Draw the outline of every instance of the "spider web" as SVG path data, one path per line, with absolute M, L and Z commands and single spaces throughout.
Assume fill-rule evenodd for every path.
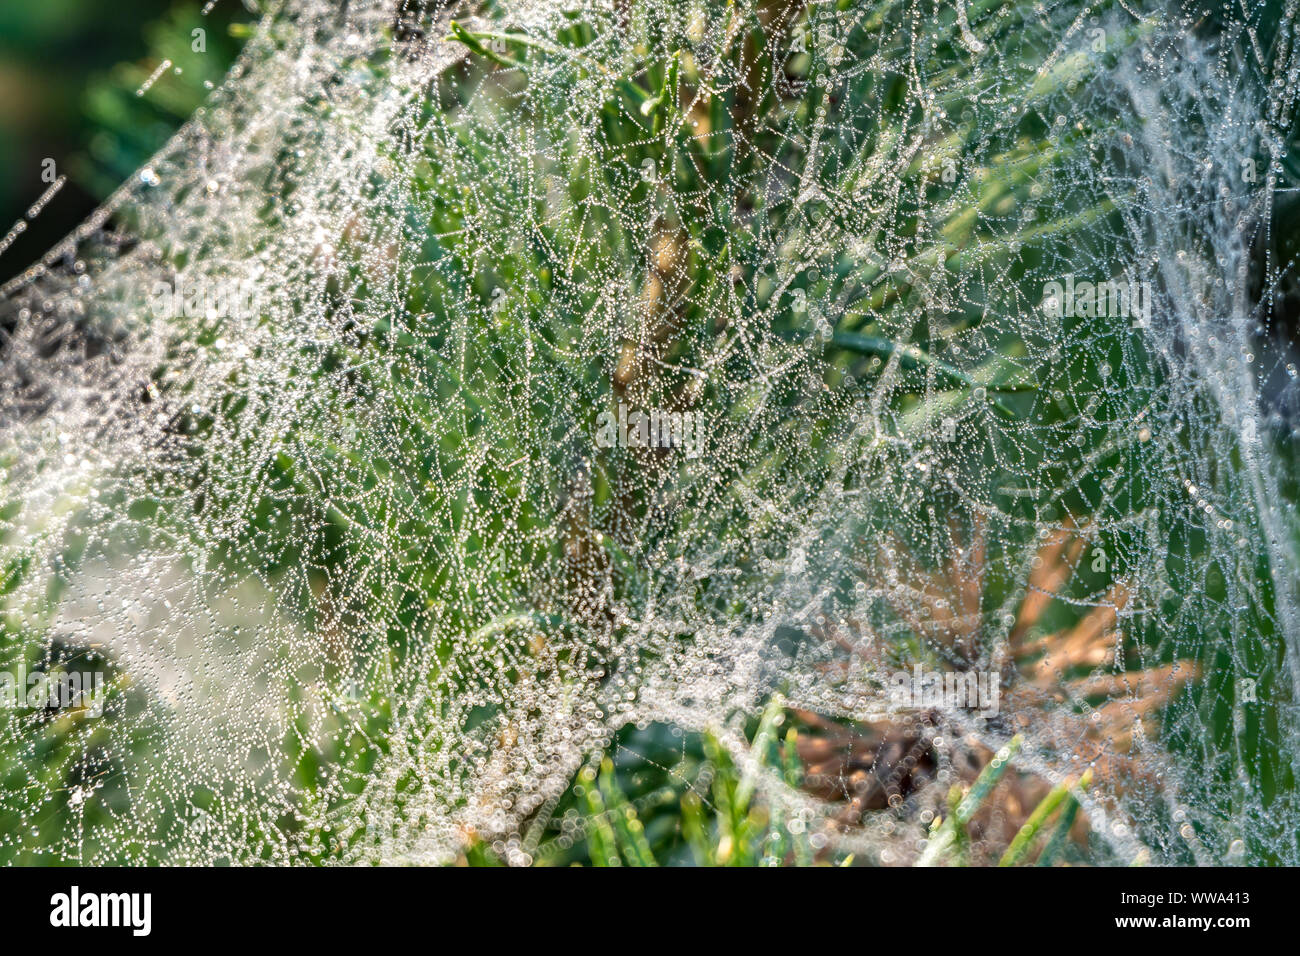
M 831 820 L 857 795 L 860 812 L 834 838 L 874 862 L 912 862 L 950 785 L 1021 732 L 1020 771 L 1049 785 L 1097 772 L 1084 801 L 1094 861 L 1295 862 L 1296 620 L 1290 361 L 1273 334 L 1271 305 L 1290 289 L 1292 264 L 1265 256 L 1296 90 L 1293 5 L 1219 10 L 1108 3 L 511 3 L 474 6 L 292 0 L 269 10 L 225 83 L 172 141 L 92 218 L 2 292 L 3 664 L 103 669 L 110 687 L 103 717 L 20 709 L 0 714 L 0 858 L 84 862 L 449 861 L 478 833 L 517 863 L 544 853 L 550 817 L 581 765 L 629 725 L 712 729 L 744 759 L 746 726 L 776 692 L 796 711 L 855 727 L 911 726 L 925 743 L 927 773 L 838 775 L 836 794 L 816 797 L 759 773 L 763 794 Z M 995 676 L 1002 703 L 992 716 L 947 704 L 899 710 L 888 677 L 913 667 Z M 249 288 L 252 308 L 238 311 L 204 291 Z M 637 412 L 678 427 L 638 433 Z M 1114 283 L 1089 305 L 1082 284 Z

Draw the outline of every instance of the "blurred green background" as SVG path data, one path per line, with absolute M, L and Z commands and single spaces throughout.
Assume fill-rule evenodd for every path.
M 57 173 L 69 177 L 64 187 L 0 260 L 0 282 L 22 270 L 80 222 L 175 131 L 206 94 L 206 83 L 218 83 L 239 50 L 239 38 L 232 35 L 232 25 L 253 19 L 241 0 L 219 0 L 206 16 L 201 12 L 207 0 L 42 0 L 38 3 L 0 3 L 0 234 L 6 231 L 50 185 L 41 178 L 45 158 L 54 159 Z M 135 93 L 166 57 L 175 64 L 141 97 Z

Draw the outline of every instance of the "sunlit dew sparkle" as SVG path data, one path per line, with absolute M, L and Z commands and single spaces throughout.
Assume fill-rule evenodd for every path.
M 1070 851 L 1093 863 L 1294 860 L 1297 808 L 1263 785 L 1292 771 L 1297 599 L 1286 576 L 1297 515 L 1285 503 L 1281 411 L 1297 368 L 1253 330 L 1269 317 L 1234 271 L 1265 226 L 1276 179 L 1242 180 L 1238 115 L 1278 124 L 1294 100 L 1296 76 L 1226 69 L 1161 6 L 1121 7 L 1081 21 L 1075 3 L 1038 2 L 1032 17 L 963 3 L 929 18 L 918 7 L 699 3 L 505 3 L 463 18 L 483 49 L 449 39 L 451 12 L 424 4 L 417 31 L 398 31 L 392 2 L 293 0 L 257 26 L 232 76 L 88 224 L 0 297 L 6 379 L 0 387 L 0 567 L 22 569 L 6 580 L 4 625 L 33 656 L 101 649 L 123 705 L 65 745 L 89 766 L 102 737 L 122 766 L 95 783 L 56 781 L 0 794 L 0 811 L 30 823 L 54 804 L 75 812 L 105 862 L 454 862 L 475 838 L 515 865 L 544 861 L 587 840 L 563 814 L 590 761 L 669 725 L 674 755 L 711 731 L 787 828 L 818 852 L 896 866 L 920 860 L 952 787 L 1007 764 L 1006 806 L 1091 772 L 1081 811 L 1095 839 Z M 916 670 L 992 676 L 1000 710 L 898 704 L 889 682 Z M 784 724 L 807 736 L 795 771 L 760 764 L 748 735 L 779 692 Z M 0 722 L 0 750 L 30 746 L 33 721 Z M 1150 284 L 1149 316 L 1126 311 L 1136 282 Z M 139 90 L 174 81 L 181 68 L 164 59 Z M 992 822 L 976 854 L 1002 848 Z M 750 57 L 761 33 L 781 55 Z M 1233 16 L 1257 24 L 1262 3 Z

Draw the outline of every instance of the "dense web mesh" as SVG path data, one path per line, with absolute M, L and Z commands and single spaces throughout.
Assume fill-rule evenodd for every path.
M 267 11 L 228 80 L 161 153 L 75 234 L 7 286 L 0 301 L 3 653 L 9 671 L 91 667 L 108 675 L 105 709 L 0 711 L 0 859 L 95 862 L 450 861 L 479 833 L 515 863 L 547 853 L 555 813 L 581 765 L 630 725 L 714 731 L 744 761 L 751 722 L 778 692 L 792 714 L 904 748 L 897 760 L 810 770 L 822 787 L 758 773 L 764 798 L 833 824 L 833 838 L 868 862 L 914 862 L 948 790 L 1019 732 L 1018 771 L 1028 792 L 1094 771 L 1083 799 L 1090 861 L 1295 861 L 1296 529 L 1290 495 L 1290 360 L 1271 340 L 1271 304 L 1291 287 L 1290 263 L 1265 256 L 1296 94 L 1293 9 L 1058 2 L 734 2 L 424 4 L 296 0 Z M 892 675 L 918 670 L 983 679 L 982 708 L 899 698 Z

